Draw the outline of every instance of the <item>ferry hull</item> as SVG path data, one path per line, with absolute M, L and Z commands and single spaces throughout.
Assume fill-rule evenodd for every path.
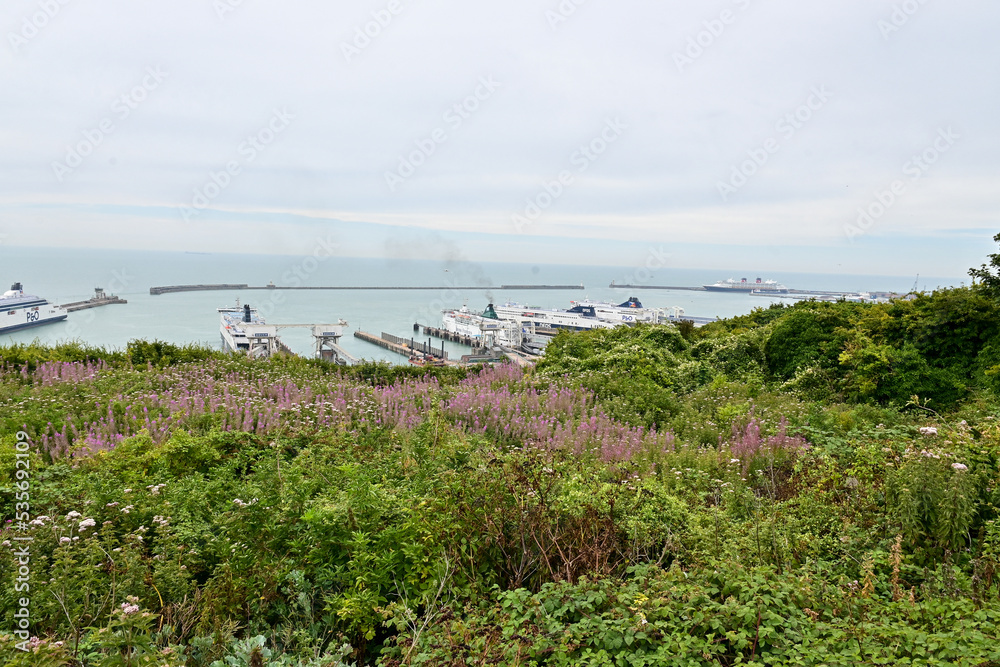
M 0 334 L 17 331 L 67 320 L 67 314 L 62 314 L 30 322 L 24 322 L 16 324 L 5 324 L 6 320 L 0 320 Z M 12 316 L 4 316 L 7 317 L 14 317 Z

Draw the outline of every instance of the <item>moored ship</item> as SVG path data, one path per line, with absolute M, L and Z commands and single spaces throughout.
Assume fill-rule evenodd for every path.
M 225 307 L 216 309 L 220 314 L 220 332 L 224 348 L 231 351 L 242 352 L 246 353 L 253 357 L 266 357 L 281 349 L 274 325 L 267 325 L 256 309 L 247 304 L 240 306 L 238 301 L 236 307 Z
M 33 295 L 25 294 L 20 282 L 16 282 L 0 298 L 0 333 L 14 331 L 26 328 L 62 321 L 67 318 L 67 311 L 60 306 L 49 303 L 46 299 Z
M 668 319 L 667 313 L 662 309 L 644 307 L 637 297 L 631 297 L 620 305 L 612 302 L 599 302 L 586 299 L 582 301 L 572 301 L 573 307 L 580 306 L 593 307 L 597 317 L 608 322 L 624 324 L 634 324 L 643 322 L 652 323 L 659 323 Z
M 481 338 L 484 329 L 496 329 L 495 325 L 499 320 L 498 316 L 494 309 L 493 304 L 489 304 L 481 315 L 476 314 L 463 305 L 459 310 L 448 310 L 443 312 L 442 321 L 442 327 L 445 331 L 475 338 Z
M 602 328 L 612 328 L 618 325 L 622 322 L 612 322 L 599 318 L 595 307 L 591 305 L 578 304 L 567 310 L 533 308 L 515 303 L 509 302 L 495 308 L 496 313 L 500 319 L 513 321 L 522 324 L 530 324 L 536 327 L 557 329 L 586 330 Z
M 785 293 L 789 291 L 786 286 L 773 280 L 763 280 L 758 277 L 755 282 L 751 282 L 744 278 L 738 281 L 732 278 L 709 285 L 703 285 L 704 289 L 708 291 L 729 292 L 762 292 Z

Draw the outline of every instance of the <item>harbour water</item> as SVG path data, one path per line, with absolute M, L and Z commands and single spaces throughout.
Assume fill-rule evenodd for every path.
M 2 343 L 39 341 L 51 343 L 73 339 L 111 348 L 123 348 L 130 339 L 156 339 L 177 344 L 196 343 L 220 347 L 218 307 L 233 305 L 237 298 L 258 308 L 269 323 L 335 323 L 341 318 L 348 321 L 342 346 L 357 357 L 406 363 L 403 358 L 352 337 L 354 330 L 410 336 L 414 322 L 440 327 L 442 309 L 466 305 L 479 311 L 490 302 L 516 301 L 534 307 L 569 307 L 571 300 L 586 298 L 619 302 L 636 295 L 646 306 L 684 308 L 688 316 L 725 317 L 747 313 L 779 299 L 707 292 L 611 289 L 609 283 L 697 286 L 728 278 L 773 279 L 793 288 L 815 290 L 909 291 L 914 277 L 872 276 L 790 273 L 763 273 L 734 266 L 733 271 L 678 269 L 661 269 L 651 272 L 641 267 L 546 265 L 452 261 L 304 257 L 49 248 L 5 248 L 0 250 L 0 279 L 6 286 L 19 280 L 27 291 L 59 304 L 90 299 L 96 286 L 129 301 L 127 305 L 114 305 L 71 313 L 67 321 L 3 335 Z M 280 285 L 411 286 L 440 285 L 440 289 L 395 291 L 243 290 L 149 295 L 151 286 L 203 283 L 243 283 L 260 286 L 270 282 Z M 311 355 L 313 341 L 307 329 L 282 330 L 281 338 L 296 354 Z M 579 290 L 502 290 L 496 285 L 585 285 Z M 920 278 L 920 290 L 960 284 L 964 278 Z M 455 357 L 469 350 L 462 346 L 444 343 Z M 455 285 L 480 287 L 475 290 L 452 290 Z

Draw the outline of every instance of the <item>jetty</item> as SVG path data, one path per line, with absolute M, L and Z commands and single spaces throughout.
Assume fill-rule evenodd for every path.
M 248 284 L 201 284 L 197 285 L 181 285 L 154 287 L 150 287 L 150 294 L 155 295 L 178 292 L 201 291 L 210 291 L 233 290 L 248 289 Z
M 432 346 L 429 338 L 426 343 L 417 341 L 413 338 L 407 339 L 383 332 L 378 336 L 358 329 L 353 333 L 355 337 L 401 355 L 411 357 L 418 354 L 436 358 L 448 364 L 448 354 L 444 349 L 444 343 L 438 350 Z
M 108 296 L 102 288 L 96 287 L 94 296 L 87 300 L 63 304 L 59 307 L 64 309 L 68 312 L 73 312 L 86 309 L 94 308 L 106 305 L 117 304 L 127 304 L 127 300 L 118 297 L 114 295 Z
M 689 291 L 708 291 L 703 287 L 677 286 L 641 285 L 627 284 L 617 284 L 613 281 L 609 286 L 610 288 L 621 289 L 643 289 L 666 290 Z
M 482 340 L 471 336 L 449 331 L 436 327 L 415 323 L 413 326 L 413 331 L 418 332 L 422 330 L 424 335 L 465 345 L 474 348 L 482 347 Z
M 468 286 L 385 286 L 283 286 L 270 283 L 263 286 L 255 286 L 239 283 L 223 283 L 221 284 L 202 284 L 159 286 L 150 287 L 148 292 L 152 295 L 159 295 L 173 293 L 199 291 L 266 290 L 347 290 L 366 291 L 389 290 L 431 291 L 460 290 L 465 291 L 502 290 L 581 290 L 585 289 L 584 284 L 574 285 L 504 285 L 496 286 L 490 285 Z
M 819 298 L 841 298 L 850 299 L 858 296 L 861 292 L 853 291 L 834 291 L 789 289 L 783 292 L 771 290 L 733 290 L 729 291 L 719 290 L 708 290 L 704 287 L 619 284 L 613 281 L 609 288 L 635 290 L 639 289 L 677 291 L 715 291 L 715 293 L 723 293 L 742 294 L 752 296 L 778 298 L 800 299 Z M 878 291 L 880 292 L 868 292 L 873 298 L 886 300 L 902 297 L 899 293 Z

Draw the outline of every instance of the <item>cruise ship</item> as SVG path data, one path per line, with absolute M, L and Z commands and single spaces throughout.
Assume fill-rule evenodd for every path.
M 729 292 L 744 292 L 749 293 L 754 291 L 762 292 L 786 293 L 789 291 L 787 287 L 773 280 L 763 280 L 758 277 L 755 282 L 751 282 L 743 277 L 739 282 L 732 278 L 709 285 L 703 285 L 704 289 L 708 291 Z
M 60 306 L 49 303 L 46 299 L 33 295 L 25 294 L 20 282 L 16 282 L 0 299 L 0 333 L 13 331 L 31 327 L 65 320 L 68 312 Z

